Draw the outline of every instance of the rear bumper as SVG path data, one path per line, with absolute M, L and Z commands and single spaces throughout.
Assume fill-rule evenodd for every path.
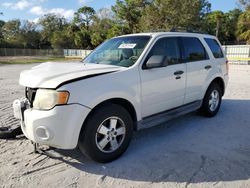
M 58 148 L 65 149 L 72 149 L 76 147 L 78 142 L 80 131 L 84 121 L 90 111 L 90 109 L 78 104 L 70 104 L 72 105 L 57 106 L 52 109 L 47 111 L 37 110 L 31 108 L 24 111 L 24 119 L 21 127 L 23 132 L 26 137 L 36 143 L 42 144 Z

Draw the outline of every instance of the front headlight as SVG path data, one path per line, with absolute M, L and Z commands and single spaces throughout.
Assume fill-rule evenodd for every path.
M 69 96 L 69 92 L 67 91 L 59 91 L 47 89 L 38 89 L 36 93 L 35 99 L 33 105 L 34 108 L 36 109 L 43 110 L 47 110 L 51 109 L 55 106 L 58 105 L 62 105 L 67 104 Z

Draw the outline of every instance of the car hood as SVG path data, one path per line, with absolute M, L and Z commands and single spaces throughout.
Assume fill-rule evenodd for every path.
M 38 88 L 56 88 L 61 85 L 70 81 L 87 78 L 117 71 L 119 71 L 126 68 L 122 67 L 109 65 L 97 64 L 85 64 L 81 62 L 74 63 L 72 62 L 46 62 L 48 63 L 43 63 L 30 69 L 30 70 L 21 71 L 19 83 L 25 87 Z

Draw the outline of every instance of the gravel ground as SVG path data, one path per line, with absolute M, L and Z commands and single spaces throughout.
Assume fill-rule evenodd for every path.
M 195 112 L 173 120 L 163 125 L 152 128 L 135 133 L 131 145 L 127 151 L 122 157 L 115 161 L 107 164 L 99 164 L 92 161 L 81 155 L 80 150 L 55 150 L 54 153 L 58 156 L 56 160 L 43 155 L 33 153 L 33 148 L 29 141 L 22 136 L 14 140 L 0 140 L 0 187 L 121 187 L 233 187 L 250 187 L 250 66 L 240 66 L 230 65 L 230 81 L 220 111 L 216 117 L 212 118 L 206 118 L 198 116 Z M 11 103 L 15 99 L 23 96 L 24 89 L 18 85 L 19 71 L 32 67 L 34 65 L 0 65 L 0 126 L 15 126 L 19 123 L 13 118 L 12 114 Z

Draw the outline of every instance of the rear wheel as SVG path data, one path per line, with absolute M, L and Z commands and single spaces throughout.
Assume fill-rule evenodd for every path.
M 114 104 L 108 104 L 101 107 L 94 111 L 90 117 L 87 120 L 80 134 L 79 143 L 79 147 L 82 152 L 89 157 L 94 160 L 98 162 L 109 162 L 117 158 L 125 152 L 131 140 L 132 135 L 133 131 L 133 123 L 132 119 L 127 111 L 121 106 Z
M 216 83 L 212 83 L 209 87 L 207 91 L 203 100 L 203 102 L 201 108 L 198 110 L 202 113 L 201 114 L 207 117 L 211 117 L 215 116 L 218 112 L 221 104 L 222 96 L 222 91 L 220 86 Z

